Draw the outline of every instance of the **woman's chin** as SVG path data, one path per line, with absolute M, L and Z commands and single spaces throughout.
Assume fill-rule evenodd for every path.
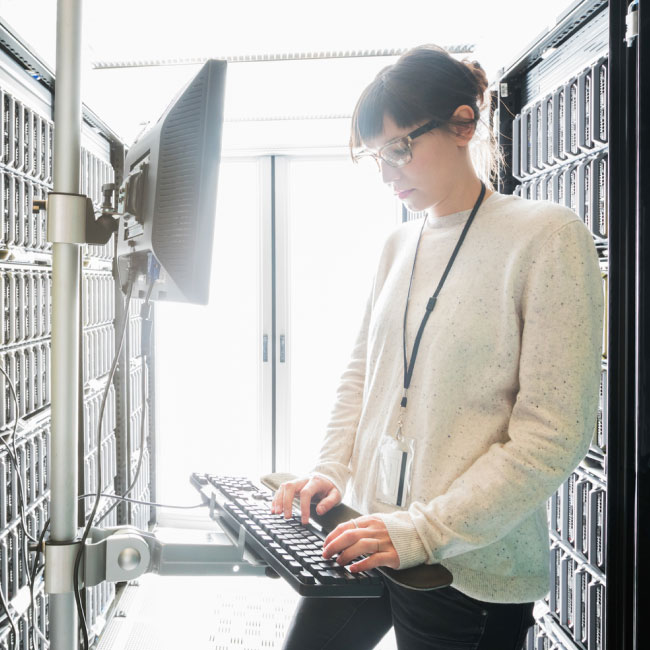
M 409 195 L 402 200 L 402 204 L 411 212 L 420 212 L 424 210 L 429 207 L 423 199 L 423 197 L 417 195 L 416 191 L 412 191 Z

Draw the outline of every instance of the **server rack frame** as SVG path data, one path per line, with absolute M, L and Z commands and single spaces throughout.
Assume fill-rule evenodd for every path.
M 631 56 L 625 40 L 626 30 L 627 2 L 611 2 L 609 10 L 610 24 L 610 93 L 609 102 L 610 124 L 610 214 L 615 214 L 610 234 L 610 319 L 609 348 L 611 357 L 617 361 L 609 366 L 609 430 L 616 432 L 616 444 L 610 444 L 608 450 L 608 527 L 612 534 L 608 546 L 608 570 L 607 645 L 611 648 L 635 648 L 633 607 L 634 539 L 634 477 L 635 383 L 636 347 L 635 343 L 636 279 L 635 259 L 636 255 L 635 176 L 636 139 L 629 125 L 635 123 L 635 81 L 631 66 Z
M 573 5 L 550 32 L 542 37 L 504 73 L 499 85 L 498 129 L 506 163 L 499 173 L 499 190 L 505 193 L 519 192 L 538 198 L 562 202 L 586 190 L 585 208 L 576 210 L 591 229 L 600 255 L 606 304 L 600 408 L 595 443 L 581 466 L 550 503 L 551 523 L 559 515 L 559 530 L 551 529 L 553 582 L 548 607 L 537 608 L 539 623 L 527 642 L 527 649 L 547 647 L 578 648 L 645 648 L 648 634 L 642 631 L 642 602 L 648 602 L 648 563 L 641 550 L 650 538 L 647 508 L 649 442 L 647 412 L 642 392 L 647 383 L 641 363 L 643 335 L 647 330 L 647 310 L 637 309 L 637 300 L 644 300 L 636 280 L 649 274 L 643 248 L 640 209 L 647 209 L 647 183 L 643 197 L 637 183 L 644 163 L 647 172 L 647 129 L 640 117 L 647 109 L 647 91 L 642 82 L 643 29 L 648 24 L 639 18 L 639 37 L 626 41 L 629 3 L 587 0 Z M 535 116 L 530 114 L 533 82 L 526 89 L 520 81 L 557 47 L 559 52 L 578 31 L 598 21 L 606 28 L 607 48 L 604 59 L 586 61 L 573 51 L 566 58 L 575 69 L 565 68 L 561 86 L 540 93 L 542 130 L 549 114 L 555 114 L 550 146 L 535 128 Z M 576 523 L 565 518 L 574 506 L 573 517 L 592 516 L 596 524 L 592 541 L 577 527 L 582 539 L 566 540 L 565 529 Z M 561 99 L 576 97 L 589 107 L 581 115 L 564 111 L 565 120 L 556 119 Z M 606 102 L 597 98 L 596 79 L 608 83 Z M 582 492 L 596 486 L 590 504 L 582 504 Z M 605 207 L 609 223 L 597 220 L 597 209 Z M 607 179 L 606 196 L 597 181 Z M 587 47 L 587 57 L 593 57 L 594 47 Z M 577 139 L 565 138 L 575 128 Z M 582 565 L 573 565 L 574 557 L 582 558 Z M 574 503 L 565 509 L 573 490 Z M 601 620 L 601 632 L 592 623 Z M 639 50 L 638 65 L 633 47 Z M 591 142 L 582 135 L 591 132 Z M 601 133 L 604 118 L 606 134 Z
M 0 247 L 0 276 L 3 292 L 0 304 L 4 322 L 0 343 L 0 353 L 15 367 L 21 416 L 18 428 L 18 453 L 20 467 L 26 469 L 30 496 L 34 484 L 30 477 L 37 476 L 39 481 L 49 480 L 49 471 L 32 473 L 31 466 L 40 467 L 36 454 L 49 459 L 49 451 L 39 437 L 39 444 L 25 446 L 25 440 L 31 440 L 34 427 L 46 426 L 45 440 L 49 443 L 49 365 L 51 250 L 45 235 L 45 214 L 30 216 L 31 200 L 44 198 L 52 183 L 52 155 L 54 74 L 22 42 L 12 29 L 0 19 L 0 112 L 7 133 L 0 133 L 3 149 L 0 153 L 2 189 L 6 187 L 10 197 L 8 219 L 0 212 L 3 234 L 6 225 L 11 236 Z M 111 247 L 83 246 L 84 269 L 82 282 L 89 286 L 90 305 L 81 324 L 89 342 L 103 340 L 103 352 L 94 344 L 89 345 L 87 381 L 80 381 L 80 390 L 88 396 L 102 383 L 92 379 L 106 370 L 112 340 L 111 307 L 104 280 L 111 273 Z M 83 145 L 80 164 L 80 189 L 91 197 L 96 207 L 102 202 L 101 185 L 115 177 L 116 186 L 121 183 L 125 147 L 113 131 L 88 108 L 83 106 Z M 100 632 L 101 620 L 114 593 L 114 584 L 107 584 L 87 590 L 85 596 L 93 635 Z M 47 631 L 46 609 L 48 600 L 40 577 L 35 596 L 37 603 L 36 618 L 41 632 Z M 11 497 L 13 514 L 17 500 L 14 486 L 7 492 L 9 459 L 3 465 L 2 513 L 7 514 L 7 496 Z M 106 473 L 110 476 L 115 462 L 115 443 L 111 431 L 104 439 Z M 3 400 L 1 427 L 4 436 L 13 422 L 12 400 Z M 85 453 L 81 454 L 80 486 L 84 483 L 83 459 L 95 444 L 93 431 L 78 443 Z M 1 539 L 13 538 L 17 520 L 8 521 L 2 516 L 3 525 L 0 535 Z M 21 615 L 16 619 L 21 643 L 27 648 L 26 619 Z M 35 506 L 28 502 L 28 526 L 41 529 L 31 513 Z M 8 627 L 0 628 L 0 648 L 4 648 Z M 88 402 L 80 405 L 78 419 L 83 432 L 84 409 Z M 116 282 L 114 298 L 118 305 L 123 297 Z M 116 430 L 125 430 L 124 417 L 117 417 Z M 49 483 L 47 493 L 39 496 L 47 508 L 49 496 Z M 2 376 L 2 395 L 10 391 Z M 84 508 L 79 508 L 79 524 L 83 523 Z M 37 128 L 42 130 L 42 139 L 35 134 Z M 111 478 L 109 490 L 116 491 Z M 116 518 L 104 523 L 117 524 Z M 3 553 L 3 563 L 10 559 Z M 6 284 L 8 299 L 4 301 Z M 41 292 L 43 280 L 47 285 Z
M 634 629 L 636 648 L 650 647 L 650 626 L 643 625 L 650 599 L 650 559 L 646 551 L 650 546 L 650 514 L 648 505 L 650 501 L 650 404 L 648 398 L 650 387 L 650 366 L 641 364 L 650 357 L 648 333 L 650 329 L 650 257 L 647 252 L 650 248 L 650 237 L 649 226 L 650 186 L 649 182 L 638 182 L 636 207 L 637 223 L 637 321 L 636 325 L 637 347 L 636 419 L 637 425 L 637 445 L 636 454 L 637 464 L 635 497 L 636 531 L 637 538 L 634 551 L 635 583 Z M 650 133 L 647 120 L 641 118 L 650 114 L 650 89 L 647 82 L 647 71 L 650 64 L 650 9 L 647 4 L 638 3 L 638 36 L 636 40 L 637 58 L 636 78 L 637 90 L 636 106 L 637 158 L 637 181 L 650 178 Z

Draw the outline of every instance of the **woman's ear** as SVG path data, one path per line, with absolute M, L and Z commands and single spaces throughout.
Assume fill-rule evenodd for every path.
M 459 146 L 467 146 L 474 135 L 476 127 L 474 121 L 474 110 L 468 105 L 460 105 L 454 112 L 451 118 L 449 127 L 455 138 Z

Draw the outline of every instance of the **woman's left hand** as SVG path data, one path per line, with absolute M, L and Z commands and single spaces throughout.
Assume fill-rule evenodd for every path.
M 367 570 L 380 566 L 387 566 L 395 569 L 399 567 L 399 557 L 393 545 L 386 527 L 384 523 L 380 518 L 372 516 L 363 516 L 343 523 L 336 527 L 325 539 L 323 557 L 330 558 L 337 554 L 336 561 L 342 566 L 348 565 L 352 560 L 363 555 L 369 556 L 349 566 L 350 571 L 355 572 Z

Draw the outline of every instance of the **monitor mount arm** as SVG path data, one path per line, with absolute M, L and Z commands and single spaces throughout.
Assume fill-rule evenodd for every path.
M 48 241 L 55 243 L 105 245 L 119 228 L 119 215 L 112 209 L 111 196 L 114 191 L 114 184 L 103 185 L 104 200 L 101 217 L 96 218 L 94 206 L 92 200 L 84 195 L 56 192 L 49 193 L 47 200 L 34 200 L 33 205 L 33 212 L 37 213 L 43 210 L 47 210 L 48 216 Z
M 203 531 L 179 529 L 162 529 L 156 532 L 146 532 L 127 525 L 108 528 L 93 527 L 86 541 L 83 556 L 81 586 L 89 588 L 106 581 L 113 582 L 129 581 L 147 573 L 170 576 L 201 576 L 252 575 L 278 577 L 266 563 L 250 553 L 245 544 L 245 532 L 242 527 L 237 535 L 231 534 L 225 526 L 220 530 Z M 67 544 L 45 543 L 45 590 L 49 595 L 73 592 L 73 569 L 82 534 L 81 530 L 75 541 Z M 215 505 L 212 501 L 210 507 L 213 518 Z

